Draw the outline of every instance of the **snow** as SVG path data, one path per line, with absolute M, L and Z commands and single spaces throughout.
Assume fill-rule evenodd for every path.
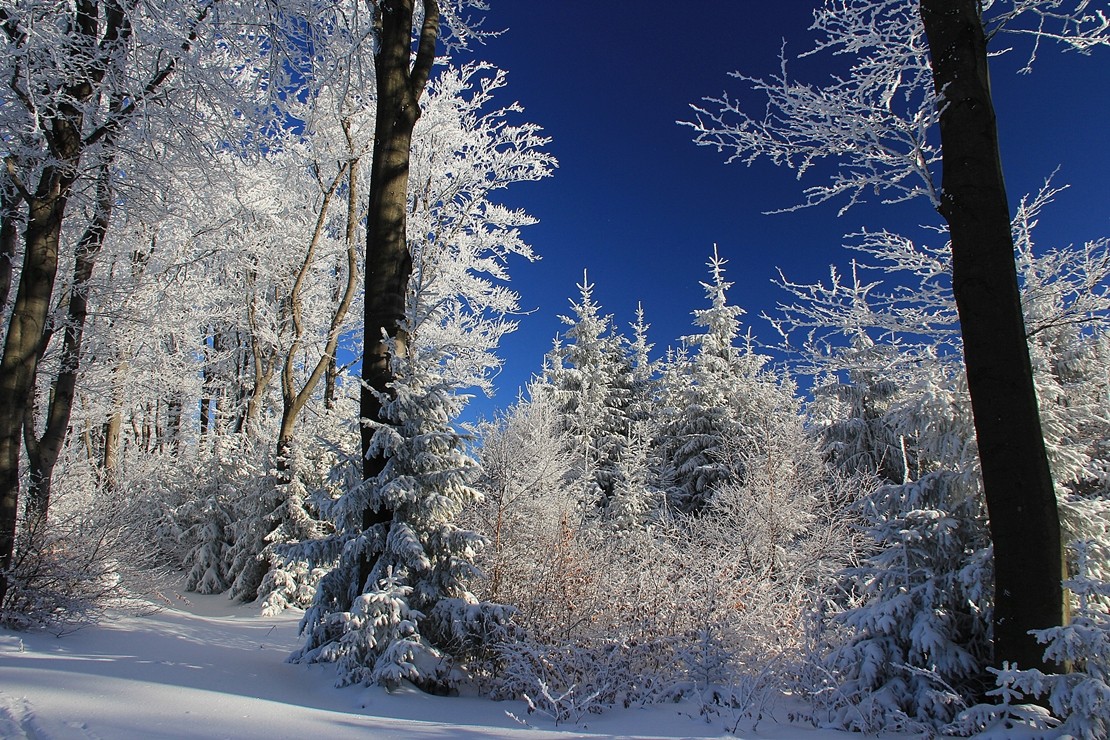
M 291 611 L 275 617 L 258 616 L 258 607 L 230 602 L 225 596 L 171 596 L 166 605 L 143 614 L 115 614 L 101 624 L 59 637 L 45 633 L 18 633 L 0 630 L 0 738 L 34 738 L 38 740 L 150 740 L 158 738 L 258 738 L 313 737 L 406 740 L 480 739 L 523 740 L 590 738 L 731 738 L 718 721 L 711 725 L 698 717 L 696 706 L 682 704 L 613 710 L 577 726 L 555 725 L 548 719 L 528 716 L 523 702 L 494 702 L 478 697 L 434 697 L 410 688 L 388 693 L 379 687 L 334 689 L 335 671 L 332 665 L 293 665 L 284 660 L 299 644 L 297 628 L 300 612 Z M 786 724 L 764 720 L 754 732 L 737 734 L 746 738 L 797 738 L 819 740 L 850 737 L 844 733 Z

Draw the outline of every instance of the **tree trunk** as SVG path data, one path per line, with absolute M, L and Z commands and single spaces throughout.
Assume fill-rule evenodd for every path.
M 278 362 L 277 349 L 271 346 L 263 347 L 260 343 L 261 331 L 256 318 L 256 297 L 252 294 L 248 299 L 247 313 L 249 325 L 251 329 L 250 344 L 253 372 L 253 383 L 247 401 L 245 411 L 240 424 L 236 431 L 244 431 L 248 434 L 256 434 L 259 430 L 261 412 L 266 401 L 266 397 Z
M 119 481 L 119 455 L 122 425 L 122 410 L 117 406 L 103 426 L 103 449 L 102 462 L 105 488 L 110 491 L 115 491 Z
M 33 394 L 42 341 L 46 332 L 52 294 L 58 266 L 58 252 L 62 221 L 69 189 L 73 181 L 72 175 L 65 175 L 55 167 L 46 167 L 41 176 L 36 193 L 28 199 L 27 224 L 24 234 L 25 251 L 23 268 L 0 363 L 0 605 L 7 591 L 6 572 L 12 561 L 18 515 L 20 450 L 23 423 Z
M 14 271 L 14 262 L 17 248 L 20 217 L 20 200 L 18 191 L 6 173 L 0 173 L 0 316 L 7 307 Z
M 410 71 L 414 0 L 399 0 L 387 3 L 383 0 L 376 3 L 380 19 L 380 47 L 375 59 L 377 102 L 374 145 L 369 194 L 365 283 L 364 350 L 362 368 L 361 419 L 383 423 L 381 398 L 389 396 L 393 376 L 387 337 L 394 342 L 394 353 L 404 354 L 407 340 L 403 327 L 405 301 L 412 264 L 406 237 L 410 151 L 413 130 L 420 114 L 419 101 L 431 70 L 439 28 L 439 12 L 437 0 L 423 0 L 424 20 L 415 61 Z M 381 455 L 368 456 L 375 429 L 362 425 L 363 479 L 374 479 L 384 468 L 385 460 Z M 362 516 L 365 529 L 392 521 L 393 511 L 369 506 Z M 374 563 L 362 562 L 359 587 L 363 588 Z
M 113 191 L 111 184 L 111 158 L 100 164 L 97 181 L 95 213 L 77 244 L 73 278 L 70 290 L 59 370 L 51 388 L 45 428 L 41 437 L 36 439 L 33 412 L 25 422 L 23 431 L 29 466 L 28 511 L 37 518 L 45 520 L 49 507 L 52 475 L 68 430 L 76 389 L 76 383 L 80 364 L 83 333 L 87 318 L 89 282 L 104 242 L 112 211 Z M 34 394 L 33 385 L 28 409 L 33 410 Z
M 288 297 L 293 338 L 282 363 L 281 380 L 283 407 L 278 437 L 276 466 L 279 484 L 289 483 L 291 479 L 286 452 L 292 443 L 297 420 L 321 380 L 333 364 L 342 326 L 357 289 L 357 253 L 353 237 L 357 227 L 355 210 L 358 193 L 357 182 L 359 157 L 352 156 L 336 175 L 329 187 L 324 190 L 320 209 L 314 231 Z M 346 235 L 347 277 L 343 291 L 337 297 L 337 303 L 331 317 L 325 347 L 299 389 L 296 380 L 296 369 L 304 338 L 302 307 L 303 289 L 309 277 L 318 244 L 324 235 L 330 203 L 346 174 L 348 181 L 348 213 Z M 344 120 L 343 127 L 350 145 L 349 123 Z
M 953 288 L 961 324 L 966 369 L 994 550 L 995 587 L 994 622 L 994 663 L 1013 662 L 1022 667 L 1054 672 L 1059 668 L 1043 659 L 1043 650 L 1028 631 L 1060 625 L 1063 617 L 1061 536 L 1055 496 L 1042 434 L 1016 274 L 1014 249 L 989 80 L 987 53 L 978 0 L 921 0 L 920 8 L 932 58 L 934 84 L 941 101 L 940 125 L 943 172 L 940 212 L 949 224 L 952 248 Z

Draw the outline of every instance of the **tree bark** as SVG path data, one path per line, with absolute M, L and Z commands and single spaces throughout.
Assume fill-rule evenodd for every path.
M 105 488 L 110 491 L 116 491 L 119 480 L 119 456 L 122 426 L 122 410 L 117 407 L 103 425 L 102 431 L 103 437 L 103 451 L 101 463 L 103 470 Z
M 68 430 L 76 389 L 76 383 L 80 361 L 84 327 L 87 319 L 89 283 L 99 254 L 103 246 L 111 216 L 113 201 L 113 189 L 111 183 L 111 157 L 100 164 L 97 181 L 95 212 L 77 244 L 73 278 L 68 299 L 68 308 L 59 370 L 52 385 L 46 417 L 46 425 L 41 437 L 36 438 L 33 413 L 25 421 L 23 433 L 28 456 L 29 478 L 27 506 L 30 515 L 45 521 L 49 507 L 52 475 Z M 34 409 L 34 394 L 33 386 L 28 409 Z
M 21 432 L 34 387 L 43 336 L 46 331 L 51 299 L 58 266 L 58 253 L 62 219 L 72 177 L 55 167 L 46 167 L 41 175 L 36 193 L 28 199 L 28 215 L 24 238 L 25 250 L 23 266 L 0 365 L 0 605 L 7 591 L 6 572 L 12 561 L 18 516 L 20 447 L 22 443 Z
M 236 432 L 244 431 L 249 434 L 256 433 L 259 429 L 261 414 L 271 382 L 277 367 L 278 355 L 276 348 L 271 346 L 262 346 L 259 339 L 263 334 L 257 320 L 257 296 L 251 293 L 248 297 L 247 312 L 248 324 L 252 332 L 249 339 L 253 371 L 253 382 L 246 404 L 241 426 L 237 427 Z
M 393 341 L 395 354 L 404 354 L 407 340 L 403 327 L 406 296 L 412 263 L 406 236 L 410 153 L 413 130 L 420 114 L 419 101 L 431 71 L 439 29 L 439 7 L 436 0 L 423 0 L 424 18 L 415 59 L 410 69 L 414 10 L 414 0 L 377 1 L 379 17 L 379 50 L 375 58 L 377 109 L 369 194 L 365 285 L 364 346 L 360 415 L 363 420 L 388 423 L 382 416 L 382 398 L 388 397 L 393 376 L 388 339 Z M 364 480 L 375 478 L 384 468 L 385 459 L 379 455 L 368 455 L 375 430 L 364 423 L 361 432 Z M 363 514 L 364 528 L 389 524 L 394 513 L 382 507 L 368 507 Z M 360 588 L 364 585 L 374 563 L 364 561 L 360 570 Z
M 0 316 L 7 307 L 14 271 L 14 263 L 18 241 L 19 225 L 21 217 L 19 211 L 21 200 L 17 189 L 6 172 L 0 172 Z
M 986 41 L 977 0 L 921 0 L 920 7 L 931 55 L 935 87 L 941 101 L 940 126 L 943 173 L 940 211 L 950 227 L 954 292 L 963 334 L 964 356 L 994 550 L 995 596 L 993 619 L 994 663 L 1009 661 L 1021 667 L 1056 672 L 1059 667 L 1044 660 L 1043 649 L 1028 632 L 1061 624 L 1063 615 L 1061 534 L 1053 485 L 1041 429 L 1016 272 L 1014 247 L 989 79 Z

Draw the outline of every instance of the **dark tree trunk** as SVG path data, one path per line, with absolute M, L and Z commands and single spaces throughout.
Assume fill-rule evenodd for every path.
M 380 46 L 375 61 L 377 97 L 377 112 L 369 197 L 365 283 L 364 352 L 362 368 L 361 418 L 383 423 L 381 398 L 389 395 L 393 376 L 386 336 L 394 341 L 396 354 L 404 354 L 407 338 L 402 328 L 406 295 L 412 264 L 406 236 L 410 152 L 413 129 L 420 114 L 419 101 L 431 71 L 439 27 L 439 12 L 437 0 L 423 0 L 424 18 L 415 61 L 411 64 L 414 0 L 380 1 L 376 3 L 380 18 Z M 362 425 L 363 479 L 373 479 L 384 469 L 385 461 L 380 455 L 368 456 L 374 428 Z M 368 507 L 363 516 L 365 529 L 392 521 L 393 511 Z M 363 587 L 374 563 L 362 562 L 359 586 Z
M 942 100 L 940 120 L 943 171 L 941 213 L 949 225 L 952 246 L 953 288 L 961 323 L 966 369 L 994 550 L 995 585 L 994 626 L 994 663 L 1009 661 L 1021 667 L 1055 671 L 1059 668 L 1043 660 L 1043 649 L 1028 632 L 1061 624 L 1063 615 L 1061 538 L 1055 495 L 1042 434 L 1017 280 L 1014 249 L 989 81 L 986 42 L 977 0 L 921 0 L 920 8 L 932 58 L 935 87 Z
M 77 244 L 73 278 L 68 299 L 68 309 L 58 373 L 52 385 L 46 417 L 46 425 L 41 437 L 36 438 L 33 414 L 24 422 L 24 440 L 28 455 L 29 481 L 27 506 L 29 514 L 44 521 L 49 508 L 52 475 L 68 430 L 76 389 L 76 384 L 81 356 L 83 333 L 87 319 L 89 282 L 105 239 L 112 211 L 113 191 L 111 184 L 111 160 L 100 164 L 97 182 L 95 213 Z M 33 409 L 33 389 L 28 409 Z
M 19 486 L 19 465 L 23 423 L 29 409 L 29 401 L 33 395 L 42 341 L 46 333 L 52 294 L 57 271 L 60 234 L 66 199 L 73 178 L 49 166 L 41 175 L 36 193 L 28 199 L 27 225 L 24 234 L 25 253 L 23 266 L 0 365 L 0 605 L 6 593 L 7 585 L 5 574 L 12 561 L 18 516 Z

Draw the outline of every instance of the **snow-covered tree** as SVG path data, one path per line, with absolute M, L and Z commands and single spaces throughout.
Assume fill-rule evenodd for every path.
M 960 369 L 955 305 L 946 287 L 947 251 L 887 233 L 857 234 L 854 247 L 878 259 L 877 265 L 855 264 L 850 282 L 834 274 L 830 284 L 786 285 L 800 300 L 785 307 L 786 326 L 806 336 L 804 364 L 827 379 L 817 388 L 816 412 L 830 458 L 844 470 L 878 473 L 886 483 L 856 506 L 878 548 L 861 565 L 844 573 L 839 604 L 827 614 L 828 674 L 835 677 L 837 691 L 821 691 L 830 684 L 818 680 L 818 694 L 840 723 L 861 729 L 900 724 L 906 727 L 935 727 L 950 721 L 980 689 L 984 668 L 990 661 L 990 617 L 995 604 L 991 580 L 991 550 L 965 383 Z M 1105 242 L 1039 253 L 1033 249 L 1031 230 L 1055 191 L 1047 186 L 1038 196 L 1024 200 L 1013 223 L 1032 356 L 1042 358 L 1035 364 L 1048 450 L 1071 537 L 1103 536 L 1105 494 L 1098 471 L 1105 466 L 1105 382 L 1103 370 L 1083 364 L 1105 343 L 1108 277 Z M 864 269 L 892 274 L 894 288 L 861 280 Z
M 477 473 L 475 461 L 463 452 L 461 435 L 449 426 L 462 405 L 452 380 L 436 378 L 431 369 L 437 361 L 429 356 L 397 358 L 398 366 L 393 397 L 383 406 L 391 423 L 377 425 L 374 451 L 385 456 L 386 464 L 379 476 L 348 492 L 326 511 L 340 534 L 308 549 L 329 548 L 339 557 L 339 565 L 323 579 L 316 599 L 303 621 L 308 643 L 295 656 L 295 660 L 339 662 L 340 684 L 356 683 L 396 685 L 402 678 L 430 688 L 448 685 L 451 666 L 447 646 L 466 637 L 466 628 L 476 621 L 501 619 L 498 607 L 479 605 L 464 582 L 475 573 L 471 562 L 485 539 L 452 523 L 464 506 L 480 497 L 471 484 Z M 367 508 L 394 512 L 390 522 L 363 530 L 360 513 Z M 350 594 L 362 561 L 368 558 L 377 563 L 360 595 Z M 352 608 L 337 610 L 335 606 L 350 602 Z
M 703 284 L 710 307 L 694 311 L 695 325 L 704 329 L 703 333 L 687 336 L 683 340 L 690 354 L 678 355 L 672 369 L 664 372 L 664 422 L 656 443 L 663 457 L 662 481 L 672 507 L 685 514 L 703 510 L 723 484 L 741 482 L 745 474 L 742 457 L 727 453 L 726 446 L 736 450 L 759 443 L 779 422 L 776 417 L 788 422 L 796 420 L 798 412 L 792 385 L 764 369 L 769 358 L 754 352 L 750 337 L 742 338 L 740 319 L 744 309 L 729 303 L 726 292 L 732 286 L 724 277 L 725 262 L 715 251 L 709 263 L 711 280 Z
M 1105 537 L 1098 541 L 1076 541 L 1072 545 L 1076 566 L 1074 576 L 1065 581 L 1065 587 L 1076 597 L 1069 624 L 1037 632 L 1036 639 L 1046 646 L 1046 658 L 1072 667 L 1066 674 L 1049 674 L 1008 664 L 999 669 L 991 668 L 996 678 L 996 687 L 985 693 L 998 701 L 993 704 L 978 704 L 964 711 L 945 731 L 962 735 L 1026 732 L 1044 732 L 1053 736 L 1082 738 L 1088 740 L 1105 737 L 1110 729 L 1110 585 L 1091 574 L 1097 563 L 1105 563 L 1108 555 Z M 1045 707 L 1026 704 L 1031 698 L 1039 701 Z
M 517 230 L 533 219 L 490 202 L 490 193 L 511 183 L 545 177 L 555 162 L 539 149 L 546 143 L 533 125 L 509 125 L 505 119 L 519 109 L 485 110 L 505 76 L 483 65 L 446 71 L 431 83 L 419 129 L 414 133 L 411 166 L 411 214 L 406 248 L 411 261 L 399 341 L 390 341 L 391 382 L 375 392 L 382 417 L 362 420 L 372 434 L 368 456 L 380 470 L 360 481 L 349 481 L 341 498 L 320 506 L 337 531 L 323 540 L 281 549 L 288 555 L 336 565 L 324 578 L 303 623 L 308 640 L 295 659 L 339 662 L 340 683 L 410 680 L 430 688 L 448 685 L 452 658 L 461 658 L 503 620 L 505 613 L 497 605 L 478 603 L 465 582 L 475 571 L 470 562 L 486 539 L 453 523 L 464 505 L 480 496 L 473 486 L 478 470 L 453 422 L 466 402 L 465 389 L 485 389 L 499 362 L 493 353 L 501 336 L 516 325 L 505 316 L 517 310 L 517 295 L 505 287 L 506 263 L 511 256 L 533 256 Z
M 693 124 L 698 142 L 730 153 L 730 159 L 751 162 L 761 156 L 804 172 L 822 159 L 834 162 L 829 183 L 807 189 L 806 205 L 846 196 L 849 207 L 872 188 L 894 202 L 925 195 L 950 227 L 952 289 L 961 318 L 962 345 L 992 532 L 997 597 L 992 638 L 997 660 L 1016 660 L 1048 669 L 1028 631 L 1060 624 L 1062 613 L 1059 518 L 1041 428 L 1014 263 L 1014 250 L 988 73 L 988 43 L 1012 34 L 1033 39 L 1031 61 L 1042 42 L 1055 41 L 1082 51 L 1110 44 L 1110 28 L 1104 11 L 1091 12 L 1087 1 L 1023 0 L 984 3 L 974 0 L 829 0 L 813 13 L 816 47 L 809 54 L 844 54 L 850 69 L 814 85 L 793 80 L 784 57 L 779 76 L 764 80 L 736 75 L 767 97 L 768 109 L 754 114 L 729 96 L 706 102 Z
M 626 339 L 614 329 L 612 315 L 603 315 L 601 306 L 593 299 L 594 286 L 584 273 L 579 300 L 570 302 L 574 316 L 561 316 L 562 322 L 569 327 L 548 357 L 544 391 L 551 394 L 561 417 L 563 429 L 577 468 L 576 476 L 581 487 L 580 501 L 583 515 L 592 515 L 608 508 L 620 481 L 622 459 L 626 452 L 631 434 L 630 405 L 632 401 L 634 378 Z

